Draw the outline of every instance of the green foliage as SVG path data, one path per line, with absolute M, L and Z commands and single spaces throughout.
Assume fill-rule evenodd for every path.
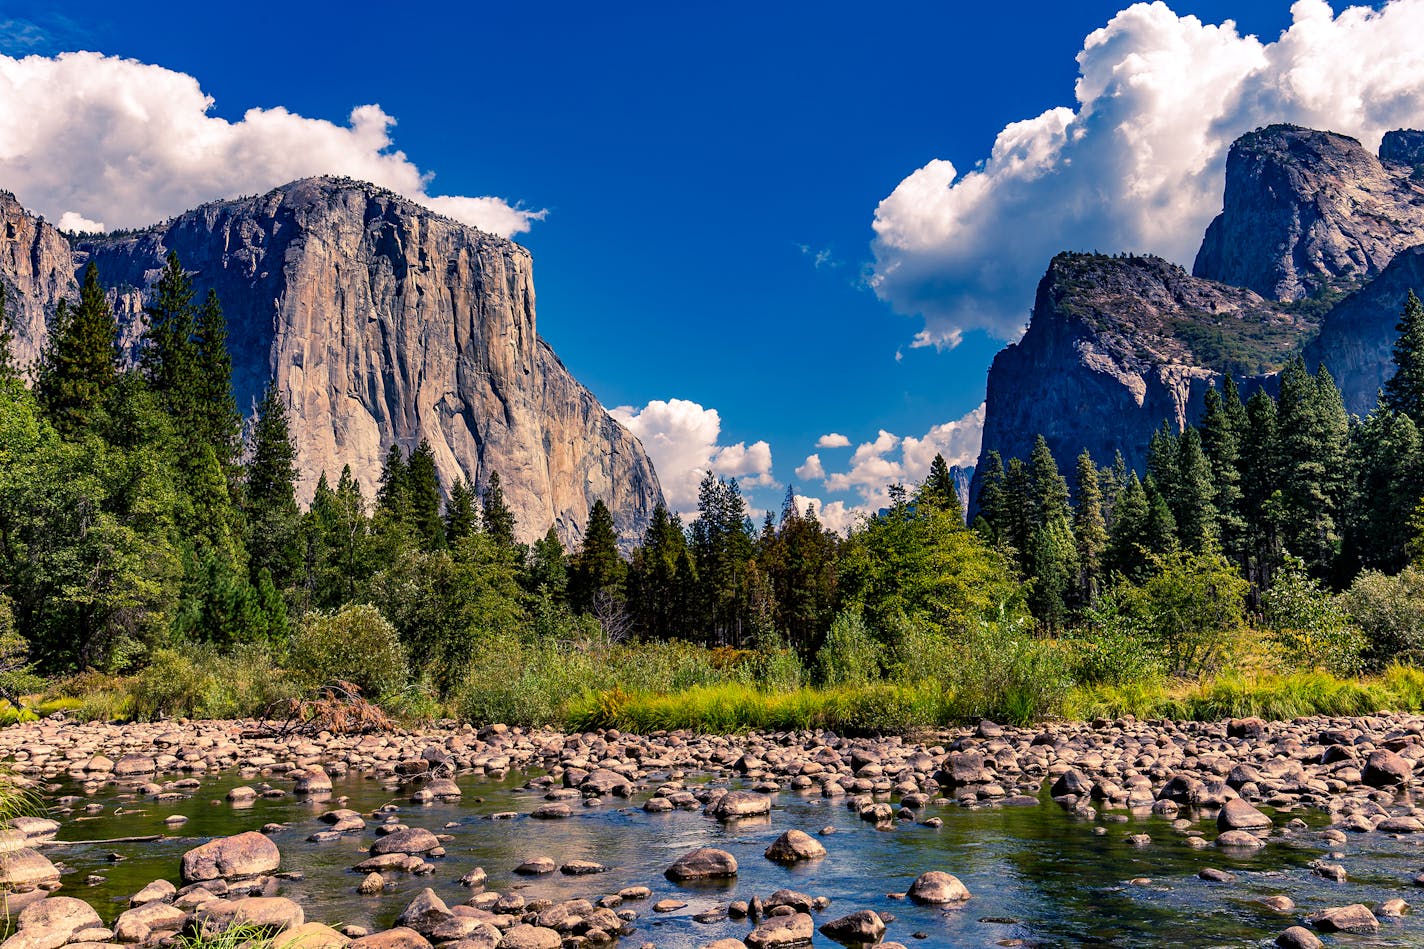
M 1309 577 L 1302 561 L 1288 557 L 1262 598 L 1265 623 L 1293 666 L 1303 669 L 1320 669 L 1335 675 L 1357 675 L 1363 667 L 1364 637 L 1351 621 L 1338 597 L 1323 589 L 1318 582 Z
M 1396 327 L 1398 335 L 1391 354 L 1396 371 L 1385 384 L 1384 395 L 1388 406 L 1394 411 L 1407 416 L 1418 426 L 1424 423 L 1424 306 L 1412 290 L 1408 294 Z
M 153 651 L 145 668 L 126 687 L 122 682 L 86 684 L 83 680 L 67 689 L 81 697 L 80 715 L 102 718 L 123 717 L 128 713 L 141 720 L 164 718 L 233 718 L 283 713 L 282 705 L 299 694 L 299 686 L 276 668 L 275 656 L 264 646 L 252 643 L 223 653 L 211 646 L 164 647 Z M 124 702 L 125 693 L 131 697 L 131 707 Z
M 1073 679 L 1079 684 L 1093 686 L 1101 685 L 1124 686 L 1134 683 L 1154 680 L 1163 674 L 1163 661 L 1140 609 L 1138 591 L 1127 584 L 1119 584 L 1105 592 L 1084 614 L 1084 626 L 1074 631 L 1064 642 Z
M 279 586 L 287 586 L 295 578 L 300 562 L 300 515 L 295 496 L 296 468 L 296 449 L 291 436 L 286 403 L 273 382 L 258 407 L 250 435 L 250 458 L 246 469 L 245 512 L 249 529 L 247 545 L 253 575 L 265 568 Z
M 882 649 L 870 633 L 860 612 L 847 610 L 836 617 L 815 657 L 816 680 L 823 686 L 861 686 L 879 678 L 879 657 Z
M 1153 558 L 1153 574 L 1137 590 L 1124 593 L 1124 607 L 1131 612 L 1161 650 L 1168 673 L 1195 677 L 1216 668 L 1231 635 L 1241 628 L 1245 621 L 1245 598 L 1250 586 L 1218 550 L 1210 549 L 1202 553 L 1180 552 Z
M 502 548 L 513 549 L 516 543 L 515 536 L 516 523 L 514 514 L 505 501 L 501 480 L 498 471 L 491 473 L 482 497 L 481 519 L 484 531 L 496 545 Z
M 1381 668 L 1393 663 L 1417 663 L 1424 660 L 1424 568 L 1411 565 L 1394 577 L 1372 570 L 1363 571 L 1344 595 L 1345 611 L 1364 636 L 1366 643 L 1366 664 L 1372 668 Z
M 600 498 L 590 507 L 581 548 L 572 561 L 569 579 L 569 594 L 572 608 L 584 612 L 604 612 L 612 603 L 621 606 L 628 567 L 618 551 L 618 540 L 611 512 Z
M 954 721 L 984 718 L 1015 724 L 1026 724 L 1049 717 L 1056 713 L 1072 684 L 1064 657 L 1051 640 L 1036 638 L 1028 622 L 1005 620 L 975 624 L 958 635 L 950 647 L 953 661 L 946 664 L 943 682 L 947 713 Z
M 77 436 L 101 422 L 106 401 L 118 377 L 117 328 L 94 262 L 90 261 L 85 270 L 77 306 L 62 301 L 55 315 L 50 344 L 41 361 L 36 382 L 36 394 L 49 419 L 58 430 L 69 436 Z
M 395 627 L 375 607 L 368 605 L 348 605 L 331 614 L 317 613 L 308 616 L 291 639 L 290 660 L 293 670 L 311 686 L 318 687 L 339 682 L 349 682 L 360 688 L 364 695 L 373 699 L 395 692 L 405 685 L 409 677 L 407 657 Z

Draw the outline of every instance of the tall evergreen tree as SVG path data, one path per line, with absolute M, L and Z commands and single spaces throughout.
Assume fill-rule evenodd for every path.
M 979 488 L 975 503 L 974 527 L 992 546 L 1000 546 L 1006 543 L 1007 525 L 1006 475 L 1002 458 L 997 450 L 989 450 L 984 463 L 983 470 L 979 475 Z
M 196 369 L 197 373 L 196 398 L 202 438 L 212 449 L 215 457 L 224 472 L 231 474 L 236 468 L 239 453 L 242 421 L 232 387 L 232 360 L 227 346 L 228 334 L 226 319 L 216 292 L 210 289 L 197 315 Z
M 198 348 L 194 342 L 197 331 L 197 313 L 191 281 L 183 268 L 175 251 L 169 251 L 163 270 L 144 309 L 145 325 L 140 363 L 149 384 L 181 434 L 180 447 L 206 439 L 209 433 L 202 430 L 200 391 L 204 386 L 200 374 Z
M 118 378 L 117 326 L 103 289 L 99 283 L 97 265 L 91 260 L 85 269 L 78 304 L 72 307 L 62 300 L 57 311 L 50 345 L 42 361 L 37 382 L 37 395 L 51 422 L 63 433 L 73 435 L 85 430 L 95 422 Z
M 656 505 L 630 568 L 628 588 L 630 609 L 637 629 L 645 636 L 660 639 L 691 635 L 692 618 L 688 613 L 688 598 L 695 576 L 680 518 L 660 500 Z
M 19 380 L 21 373 L 14 354 L 14 344 L 13 321 L 8 306 L 7 289 L 4 283 L 0 280 L 0 387 Z
M 1152 544 L 1148 535 L 1149 525 L 1149 511 L 1144 489 L 1135 472 L 1131 472 L 1117 502 L 1107 550 L 1107 565 L 1109 573 L 1122 575 L 1131 579 L 1140 579 L 1146 572 Z
M 444 524 L 441 514 L 441 493 L 439 477 L 433 451 L 427 440 L 422 439 L 406 461 L 406 493 L 412 528 L 423 548 L 428 551 L 443 549 L 446 544 Z
M 1241 444 L 1242 508 L 1245 531 L 1244 546 L 1247 557 L 1247 577 L 1257 589 L 1264 589 L 1281 556 L 1280 523 L 1282 466 L 1278 440 L 1277 404 L 1264 390 L 1257 390 L 1246 403 L 1247 433 Z
M 1040 516 L 1039 505 L 1035 499 L 1030 468 L 1019 457 L 1009 459 L 1005 473 L 1003 502 L 1004 520 L 1001 543 L 1012 549 L 1021 564 L 1027 554 L 1032 536 Z
M 1165 553 L 1176 549 L 1178 532 L 1176 523 L 1166 499 L 1153 477 L 1149 475 L 1143 485 L 1147 511 L 1145 538 L 1147 549 L 1152 553 Z
M 462 477 L 457 479 L 452 486 L 445 510 L 445 531 L 448 542 L 452 547 L 464 538 L 478 532 L 480 527 L 475 493 L 467 481 Z
M 1147 461 L 1147 477 L 1152 478 L 1164 493 L 1169 493 L 1178 480 L 1179 434 L 1174 431 L 1165 419 L 1149 441 Z
M 1390 409 L 1382 399 L 1376 407 L 1351 433 L 1349 452 L 1350 489 L 1346 506 L 1343 552 L 1345 577 L 1363 568 L 1396 573 L 1409 562 L 1407 547 L 1411 535 L 1410 522 L 1417 500 L 1424 495 L 1424 457 L 1420 433 L 1409 416 Z
M 1216 517 L 1217 529 L 1223 550 L 1239 564 L 1244 562 L 1245 523 L 1241 510 L 1242 499 L 1240 449 L 1246 426 L 1245 407 L 1240 403 L 1239 391 L 1233 379 L 1227 375 L 1224 384 L 1224 395 L 1213 386 L 1206 393 L 1203 419 L 1200 427 L 1201 447 L 1210 467 L 1210 477 L 1214 488 L 1212 502 Z
M 525 575 L 525 584 L 530 593 L 545 600 L 551 606 L 557 607 L 565 600 L 568 589 L 568 568 L 564 547 L 552 525 L 543 537 L 532 545 Z
M 581 547 L 572 564 L 569 593 L 572 607 L 582 612 L 595 612 L 615 601 L 621 605 L 627 568 L 618 550 L 618 540 L 611 512 L 602 499 L 597 499 L 590 509 Z
M 1108 537 L 1102 506 L 1099 471 L 1086 448 L 1079 456 L 1076 463 L 1075 498 L 1073 532 L 1077 545 L 1078 578 L 1077 591 L 1079 602 L 1090 605 L 1097 597 L 1104 578 L 1104 560 L 1108 545 Z
M 515 533 L 516 525 L 514 512 L 506 505 L 499 473 L 495 471 L 491 473 L 483 497 L 481 517 L 485 534 L 491 538 L 499 548 L 512 550 L 516 547 Z
M 278 587 L 286 588 L 292 584 L 300 564 L 301 554 L 298 532 L 300 515 L 295 496 L 296 468 L 296 450 L 291 436 L 286 404 L 275 383 L 270 383 L 254 417 L 244 495 L 249 533 L 247 546 L 252 577 L 266 569 Z
M 697 609 L 702 635 L 708 644 L 739 646 L 747 629 L 747 601 L 746 568 L 754 553 L 751 526 L 746 515 L 746 504 L 735 479 L 719 479 L 709 472 L 699 485 L 698 517 L 691 527 L 690 549 L 696 565 L 698 578 Z
M 1424 306 L 1414 292 L 1410 290 L 1396 326 L 1397 337 L 1392 354 L 1395 372 L 1386 383 L 1384 392 L 1386 404 L 1395 411 L 1409 416 L 1417 428 L 1424 426 Z
M 962 518 L 962 510 L 960 497 L 949 468 L 942 455 L 937 453 L 932 462 L 927 476 L 917 492 L 915 498 L 917 506 L 946 511 Z
M 1028 542 L 1023 560 L 1024 572 L 1033 581 L 1029 593 L 1030 607 L 1040 622 L 1053 629 L 1061 627 L 1066 615 L 1066 601 L 1078 578 L 1077 549 L 1070 525 L 1071 515 L 1068 487 L 1044 438 L 1041 434 L 1036 440 L 1028 467 L 1031 498 Z
M 406 458 L 399 444 L 393 442 L 388 449 L 383 465 L 376 497 L 377 512 L 382 519 L 398 525 L 409 525 L 413 516 L 410 494 L 410 477 Z
M 1317 577 L 1331 576 L 1339 550 L 1338 514 L 1343 492 L 1349 422 L 1338 390 L 1324 367 L 1312 378 L 1299 356 L 1283 370 L 1277 409 L 1277 436 L 1282 468 L 1280 517 L 1282 534 L 1287 550 L 1302 559 Z
M 1177 481 L 1172 487 L 1171 507 L 1181 545 L 1190 551 L 1199 552 L 1207 549 L 1218 541 L 1217 516 L 1214 502 L 1215 488 L 1211 466 L 1202 448 L 1201 436 L 1195 428 L 1188 428 L 1178 440 L 1178 454 L 1175 470 Z

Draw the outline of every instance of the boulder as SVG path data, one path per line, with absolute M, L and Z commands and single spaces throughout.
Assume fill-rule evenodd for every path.
M 1276 938 L 1274 944 L 1279 949 L 1321 949 L 1323 943 L 1314 933 L 1302 926 L 1292 926 L 1279 934 Z
M 1378 788 L 1387 788 L 1402 787 L 1411 783 L 1413 775 L 1410 762 L 1394 752 L 1384 748 L 1371 753 L 1361 774 L 1361 781 L 1368 786 Z
M 1227 801 L 1222 807 L 1217 820 L 1218 829 L 1222 831 L 1233 830 L 1253 830 L 1270 828 L 1274 825 L 1268 816 L 1241 798 L 1235 798 Z
M 320 923 L 308 922 L 290 929 L 283 933 L 280 943 L 282 949 L 345 949 L 352 940 L 329 926 Z
M 288 898 L 255 896 L 236 899 L 216 899 L 205 902 L 194 914 L 194 921 L 200 932 L 211 934 L 221 933 L 235 926 L 252 927 L 271 935 L 302 925 L 305 921 L 304 911 L 300 905 Z
M 728 852 L 712 848 L 698 848 L 681 857 L 665 871 L 665 877 L 675 882 L 695 880 L 725 879 L 735 877 L 738 871 L 737 860 Z
M 189 918 L 188 913 L 182 909 L 162 902 L 154 901 L 126 911 L 117 918 L 113 927 L 117 941 L 124 943 L 146 942 L 152 932 L 176 931 L 182 928 Z
M 802 831 L 793 829 L 785 832 L 772 843 L 763 853 L 766 858 L 775 862 L 787 864 L 824 857 L 827 853 L 826 849 L 819 841 Z
M 440 842 L 433 833 L 423 828 L 411 827 L 378 838 L 368 851 L 373 857 L 390 854 L 415 854 L 426 853 L 440 847 Z
M 1348 906 L 1327 908 L 1316 913 L 1309 918 L 1310 923 L 1318 930 L 1329 933 L 1339 932 L 1357 934 L 1362 934 L 1378 932 L 1381 925 L 1368 907 L 1362 904 L 1353 904 Z
M 354 939 L 346 949 L 431 949 L 431 944 L 422 936 L 409 928 L 400 927 Z
M 269 838 L 258 832 L 247 832 L 230 837 L 217 838 L 187 852 L 182 856 L 181 871 L 185 884 L 218 879 L 239 879 L 275 872 L 280 864 L 280 854 L 277 847 Z
M 930 871 L 919 876 L 910 887 L 907 894 L 912 901 L 923 904 L 948 904 L 962 902 L 970 898 L 970 893 L 960 880 L 952 874 L 939 871 Z
M 790 915 L 774 916 L 761 923 L 746 937 L 745 944 L 753 949 L 778 949 L 782 947 L 807 946 L 812 944 L 815 929 L 812 917 L 804 912 Z
M 24 892 L 57 884 L 60 877 L 59 870 L 43 855 L 32 849 L 24 848 L 0 856 L 0 892 L 7 891 Z
M 172 903 L 177 894 L 177 889 L 174 884 L 166 880 L 155 880 L 144 887 L 130 899 L 130 906 L 134 907 L 155 901 L 167 903 Z
M 508 930 L 498 944 L 498 949 L 560 949 L 563 941 L 559 933 L 552 929 L 520 923 Z
M 869 910 L 861 910 L 824 924 L 818 930 L 828 938 L 845 945 L 872 945 L 880 941 L 886 930 L 885 923 L 876 912 Z
M 74 940 L 75 934 L 88 929 L 103 929 L 103 923 L 98 914 L 88 903 L 75 898 L 51 896 L 28 905 L 20 912 L 17 922 L 19 933 L 3 944 L 11 949 L 54 949 Z
M 396 926 L 410 928 L 428 938 L 439 925 L 451 919 L 454 915 L 446 903 L 430 888 L 426 888 L 410 903 L 395 921 Z
M 710 815 L 720 820 L 733 820 L 741 818 L 766 815 L 771 812 L 770 796 L 750 791 L 730 791 L 711 804 L 707 810 Z
M 295 774 L 296 780 L 294 791 L 298 794 L 315 794 L 330 793 L 333 788 L 332 779 L 324 769 L 318 766 L 313 766 Z
M 1245 830 L 1228 830 L 1219 834 L 1215 841 L 1216 846 L 1224 849 L 1247 850 L 1257 850 L 1266 846 L 1265 841 Z

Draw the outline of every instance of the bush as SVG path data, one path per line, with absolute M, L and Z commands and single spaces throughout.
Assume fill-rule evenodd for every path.
M 1178 675 L 1196 677 L 1215 669 L 1232 635 L 1245 624 L 1245 598 L 1250 586 L 1218 550 L 1209 550 L 1200 553 L 1180 552 L 1153 558 L 1155 571 L 1135 593 L 1124 591 L 1132 599 L 1128 607 L 1139 619 L 1162 651 L 1169 672 Z
M 395 628 L 374 606 L 364 605 L 347 605 L 333 614 L 317 613 L 309 616 L 292 639 L 290 653 L 292 668 L 312 687 L 343 681 L 359 687 L 366 696 L 374 699 L 399 690 L 406 682 L 409 676 L 405 652 Z
M 937 627 L 927 622 L 902 616 L 896 616 L 887 621 L 885 633 L 887 644 L 884 670 L 886 679 L 893 682 L 910 683 L 942 680 L 946 673 L 946 666 L 953 654 L 951 646 L 952 640 Z
M 204 698 L 217 684 L 211 663 L 217 656 L 209 649 L 182 650 L 162 647 L 154 652 L 148 665 L 138 676 L 132 691 L 135 717 L 148 720 L 164 717 L 200 717 Z
M 1377 571 L 1363 571 L 1344 595 L 1344 609 L 1365 638 L 1365 661 L 1370 668 L 1378 669 L 1395 662 L 1417 663 L 1424 659 L 1424 571 L 1412 565 L 1393 578 Z
M 1335 675 L 1356 675 L 1364 668 L 1364 637 L 1351 621 L 1338 597 L 1332 595 L 1306 574 L 1304 562 L 1290 556 L 1263 597 L 1265 624 L 1294 667 L 1302 669 L 1320 669 Z
M 854 686 L 865 685 L 878 677 L 880 647 L 871 634 L 860 612 L 847 610 L 835 618 L 815 658 L 818 681 L 824 686 L 831 687 L 846 685 Z
M 1089 686 L 1105 685 L 1116 686 L 1157 679 L 1162 673 L 1162 658 L 1152 644 L 1152 636 L 1134 603 L 1133 589 L 1120 586 L 1104 593 L 1093 606 L 1085 611 L 1086 626 L 1071 633 L 1062 642 L 1072 678 L 1078 683 Z
M 512 635 L 488 634 L 482 637 L 456 698 L 457 711 L 460 718 L 476 724 L 549 725 L 562 720 L 564 702 L 585 689 L 597 688 L 594 664 L 583 654 L 555 643 L 526 644 Z
M 987 718 L 1014 724 L 1028 724 L 1057 714 L 1072 684 L 1063 652 L 1049 641 L 1035 639 L 1026 619 L 976 623 L 954 640 L 946 667 L 945 686 L 948 716 L 959 719 Z

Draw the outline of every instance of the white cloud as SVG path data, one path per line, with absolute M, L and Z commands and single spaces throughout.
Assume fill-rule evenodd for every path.
M 823 448 L 834 448 L 849 447 L 851 443 L 848 437 L 839 433 L 830 433 L 822 435 L 818 440 L 817 446 Z
M 983 403 L 959 419 L 935 425 L 921 437 L 907 436 L 902 438 L 884 430 L 880 431 L 875 440 L 860 444 L 852 454 L 849 470 L 828 474 L 823 481 L 826 489 L 834 492 L 853 491 L 861 498 L 863 510 L 875 510 L 887 504 L 889 484 L 900 483 L 912 488 L 924 479 L 936 454 L 942 454 L 949 465 L 964 467 L 975 463 L 981 444 L 985 407 Z
M 346 125 L 300 116 L 280 107 L 251 109 L 236 123 L 209 114 L 214 104 L 192 76 L 154 65 L 88 52 L 18 58 L 0 55 L 0 187 L 13 191 L 25 205 L 53 219 L 133 228 L 153 223 L 214 198 L 262 192 L 296 178 L 335 173 L 374 182 L 465 223 L 508 237 L 526 230 L 545 213 L 512 206 L 501 198 L 434 195 L 428 190 L 432 178 L 392 145 L 391 128 L 396 121 L 375 104 L 354 108 Z
M 818 519 L 824 527 L 845 535 L 865 513 L 857 508 L 847 506 L 844 501 L 823 502 L 820 498 L 798 495 L 794 498 L 798 510 L 804 512 L 809 504 L 814 509 Z
M 639 410 L 627 405 L 611 409 L 609 413 L 640 439 L 653 462 L 670 508 L 686 515 L 696 512 L 698 485 L 707 472 L 738 479 L 743 486 L 777 487 L 772 472 L 772 455 L 770 445 L 763 440 L 747 445 L 744 441 L 724 446 L 717 444 L 721 425 L 719 412 L 689 400 L 652 400 Z
M 807 480 L 824 479 L 825 471 L 819 454 L 812 454 L 807 456 L 805 463 L 793 470 L 798 479 Z
M 72 233 L 105 233 L 107 229 L 103 222 L 92 221 L 72 211 L 66 211 L 60 217 L 57 226 L 61 231 Z
M 1206 224 L 1220 210 L 1225 154 L 1234 138 L 1261 125 L 1284 121 L 1351 134 L 1374 148 L 1384 131 L 1424 122 L 1424 0 L 1393 0 L 1378 10 L 1354 6 L 1336 16 L 1325 0 L 1300 0 L 1291 7 L 1293 25 L 1272 43 L 1239 34 L 1233 22 L 1208 25 L 1193 16 L 1178 17 L 1164 2 L 1134 4 L 1086 38 L 1078 59 L 1077 108 L 1059 107 L 1003 128 L 987 159 L 963 175 L 948 161 L 934 159 L 904 179 L 876 209 L 872 287 L 901 313 L 922 315 L 925 325 L 912 346 L 954 346 L 964 331 L 982 329 L 1002 339 L 1016 339 L 1028 316 L 1034 287 L 1052 255 L 1061 250 L 1150 251 L 1190 265 Z

